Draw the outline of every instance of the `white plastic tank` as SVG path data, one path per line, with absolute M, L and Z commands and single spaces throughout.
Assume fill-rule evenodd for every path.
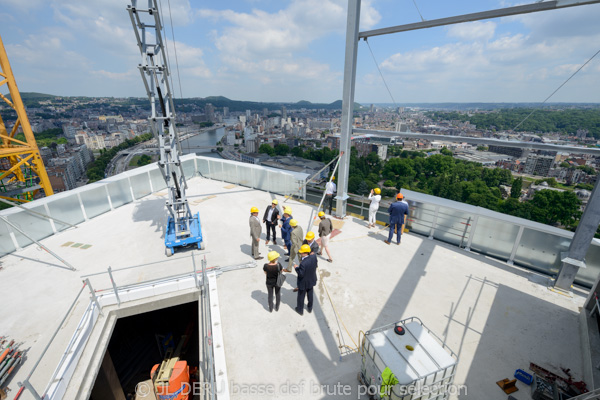
M 448 399 L 454 379 L 458 358 L 456 354 L 451 350 L 416 317 L 412 317 L 383 327 L 371 330 L 366 333 L 361 345 L 362 357 L 362 366 L 359 378 L 363 385 L 368 387 L 367 393 L 374 399 L 404 400 L 431 399 Z M 394 378 L 390 378 L 390 370 Z M 385 368 L 390 368 L 386 373 Z

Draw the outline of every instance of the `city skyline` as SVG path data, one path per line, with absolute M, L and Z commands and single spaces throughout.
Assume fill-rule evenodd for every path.
M 207 1 L 200 4 L 184 0 L 170 0 L 162 3 L 162 14 L 170 47 L 175 97 L 204 97 L 221 95 L 231 99 L 264 102 L 294 102 L 305 100 L 315 103 L 330 103 L 342 98 L 346 9 L 345 0 L 275 2 L 270 0 L 253 0 L 222 3 Z M 593 46 L 600 41 L 600 31 L 596 28 L 600 5 L 593 5 L 370 38 L 369 43 L 396 103 L 444 102 L 541 102 L 597 51 Z M 0 0 L 0 17 L 5 28 L 0 32 L 20 90 L 68 96 L 144 97 L 145 93 L 136 67 L 140 60 L 132 28 L 125 8 L 129 2 L 120 0 L 79 2 L 73 0 L 31 1 L 26 5 L 17 0 Z M 515 5 L 505 1 L 464 1 L 457 5 L 439 1 L 417 1 L 418 10 L 411 1 L 362 1 L 361 30 L 397 25 L 433 19 Z M 362 40 L 359 44 L 356 103 L 392 103 L 366 44 Z M 600 74 L 600 58 L 595 58 L 553 97 L 550 102 L 600 102 L 600 94 L 595 90 Z M 172 17 L 182 89 L 179 88 L 171 32 Z

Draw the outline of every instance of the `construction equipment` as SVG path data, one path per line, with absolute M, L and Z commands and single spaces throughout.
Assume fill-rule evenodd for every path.
M 180 360 L 180 355 L 183 347 L 187 345 L 188 336 L 183 335 L 176 349 L 172 347 L 167 348 L 164 358 L 161 364 L 155 364 L 151 371 L 151 377 L 153 384 L 155 394 L 159 400 L 187 400 L 190 393 L 190 374 L 189 367 L 186 361 Z
M 6 387 L 3 386 L 11 376 L 21 362 L 25 351 L 19 350 L 19 345 L 13 340 L 9 341 L 4 336 L 0 342 L 0 348 L 0 399 L 2 398 L 1 394 L 5 393 Z
M 163 27 L 159 12 L 157 0 L 148 0 L 147 7 L 137 8 L 137 0 L 132 0 L 132 4 L 127 7 L 143 61 L 138 65 L 151 105 L 151 115 L 149 119 L 152 131 L 158 143 L 160 154 L 158 165 L 167 187 L 168 193 L 168 199 L 166 205 L 169 213 L 165 238 L 165 252 L 167 256 L 173 255 L 176 247 L 196 246 L 200 249 L 204 249 L 205 245 L 201 231 L 199 213 L 192 215 L 185 192 L 188 187 L 180 158 L 182 151 L 180 142 L 175 123 L 174 105 L 171 90 L 169 67 L 162 32 Z
M 6 84 L 10 95 L 10 99 L 0 92 L 0 98 L 10 106 L 16 112 L 17 118 L 9 134 L 1 115 L 0 118 L 0 198 L 21 202 L 27 202 L 32 200 L 43 190 L 45 196 L 53 195 L 53 190 L 43 162 L 19 91 L 2 41 L 0 36 L 0 87 Z M 24 140 L 15 138 L 20 127 L 24 136 Z

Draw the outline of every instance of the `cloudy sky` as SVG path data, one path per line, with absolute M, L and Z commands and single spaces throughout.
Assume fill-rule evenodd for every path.
M 172 49 L 171 20 L 173 25 L 183 97 L 225 96 L 235 100 L 332 102 L 342 98 L 346 13 L 347 0 L 161 0 L 167 36 Z M 543 100 L 600 49 L 600 8 L 600 4 L 369 38 L 369 44 L 396 102 L 537 102 Z M 145 96 L 143 85 L 137 67 L 140 57 L 124 0 L 0 0 L 0 32 L 20 90 L 60 95 L 107 96 Z M 418 22 L 423 18 L 428 20 L 522 4 L 505 0 L 362 0 L 361 30 Z M 365 41 L 360 41 L 359 48 L 356 100 L 363 103 L 392 103 Z M 600 102 L 600 54 L 555 95 L 550 101 L 583 102 Z M 175 71 L 174 53 L 171 53 L 172 70 Z M 176 84 L 176 98 L 181 96 Z

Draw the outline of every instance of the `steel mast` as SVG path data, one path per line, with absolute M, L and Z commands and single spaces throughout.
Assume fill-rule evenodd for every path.
M 174 247 L 197 244 L 199 248 L 204 248 L 198 214 L 192 215 L 185 192 L 188 187 L 180 159 L 181 147 L 175 125 L 174 106 L 169 79 L 168 59 L 165 50 L 165 43 L 162 36 L 162 26 L 157 0 L 148 0 L 146 8 L 137 8 L 137 0 L 132 0 L 132 4 L 127 7 L 143 61 L 138 66 L 151 106 L 151 115 L 149 119 L 152 131 L 157 140 L 160 153 L 158 165 L 166 184 L 169 196 L 166 205 L 170 215 L 167 224 L 167 231 L 165 237 L 166 252 L 168 256 L 174 254 Z

